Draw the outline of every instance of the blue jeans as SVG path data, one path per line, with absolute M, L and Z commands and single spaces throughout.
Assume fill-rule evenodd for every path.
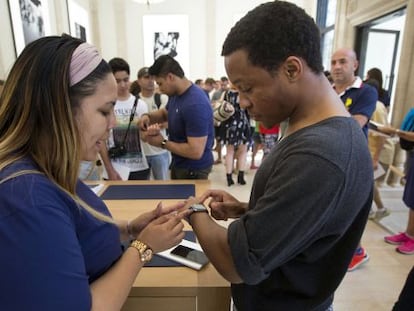
M 160 154 L 154 155 L 147 155 L 146 158 L 154 179 L 157 180 L 165 180 L 169 179 L 169 160 L 170 158 L 168 152 L 165 152 Z

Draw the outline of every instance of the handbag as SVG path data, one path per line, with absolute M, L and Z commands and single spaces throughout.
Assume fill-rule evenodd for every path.
M 222 100 L 224 101 L 219 102 L 213 110 L 213 115 L 215 123 L 216 122 L 222 122 L 227 120 L 233 115 L 235 111 L 234 106 L 230 103 L 229 102 Z

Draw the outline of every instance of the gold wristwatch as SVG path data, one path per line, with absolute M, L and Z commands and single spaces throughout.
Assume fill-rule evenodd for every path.
M 144 243 L 138 240 L 135 240 L 131 242 L 130 247 L 137 249 L 140 254 L 141 261 L 145 264 L 151 260 L 153 256 L 153 250 L 148 246 Z

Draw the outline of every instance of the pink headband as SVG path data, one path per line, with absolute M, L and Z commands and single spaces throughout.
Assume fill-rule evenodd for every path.
M 70 86 L 72 86 L 79 82 L 89 75 L 99 65 L 102 60 L 102 58 L 95 47 L 87 43 L 81 43 L 75 50 L 72 55 L 70 67 Z

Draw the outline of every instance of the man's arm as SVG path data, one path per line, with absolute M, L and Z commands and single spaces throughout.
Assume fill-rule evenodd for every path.
M 160 134 L 156 135 L 151 135 L 148 133 L 143 132 L 142 134 L 143 140 L 154 146 L 163 148 L 173 153 L 186 158 L 197 160 L 201 158 L 204 152 L 205 147 L 207 142 L 207 136 L 199 137 L 187 137 L 187 142 L 180 143 L 171 141 L 167 141 L 164 145 L 162 144 L 165 138 Z
M 367 124 L 368 120 L 368 119 L 365 115 L 359 114 L 354 114 L 356 115 L 352 115 L 352 116 L 359 124 L 361 128 L 365 126 Z
M 165 144 L 165 149 L 166 149 L 175 154 L 190 159 L 197 160 L 201 158 L 204 152 L 207 141 L 207 136 L 201 137 L 187 137 L 187 143 L 180 143 L 169 141 Z
M 159 109 L 145 114 L 141 116 L 140 120 L 138 121 L 139 123 L 139 127 L 143 128 L 142 127 L 142 122 L 143 118 L 148 118 L 149 120 L 149 125 L 157 123 L 161 124 L 167 122 L 168 120 L 168 112 L 165 108 L 161 108 Z
M 190 222 L 197 237 L 204 251 L 211 262 L 220 274 L 228 281 L 235 284 L 243 282 L 235 267 L 233 259 L 228 242 L 227 233 L 227 229 L 219 225 L 206 213 L 193 213 L 190 217 Z

